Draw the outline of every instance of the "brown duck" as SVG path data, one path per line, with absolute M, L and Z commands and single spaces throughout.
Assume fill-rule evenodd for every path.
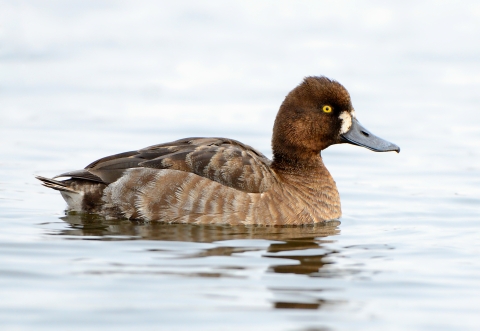
M 109 218 L 124 218 L 177 223 L 218 224 L 298 225 L 316 223 L 339 218 L 341 214 L 340 197 L 334 180 L 323 163 L 320 151 L 334 144 L 349 143 L 380 152 L 391 151 L 401 151 L 399 147 L 375 136 L 360 125 L 356 118 L 348 92 L 341 84 L 325 77 L 308 77 L 287 95 L 276 117 L 272 139 L 273 157 L 272 161 L 253 148 L 232 139 L 220 138 L 188 138 L 101 158 L 81 170 L 64 173 L 55 177 L 70 177 L 63 181 L 37 176 L 44 186 L 58 190 L 66 201 L 70 210 L 101 214 Z

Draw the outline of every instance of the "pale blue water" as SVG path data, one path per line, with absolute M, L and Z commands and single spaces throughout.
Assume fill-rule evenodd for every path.
M 0 253 L 0 326 L 2 330 L 74 330 L 97 329 L 120 330 L 344 330 L 477 330 L 480 322 L 480 93 L 480 5 L 474 1 L 356 2 L 240 1 L 119 2 L 101 1 L 3 1 L 0 5 Z M 64 214 L 65 204 L 58 193 L 42 187 L 33 175 L 49 176 L 83 167 L 99 157 L 188 136 L 226 136 L 251 144 L 269 156 L 271 127 L 277 110 L 285 95 L 305 76 L 323 74 L 338 80 L 350 91 L 359 121 L 374 133 L 401 146 L 401 153 L 376 153 L 353 146 L 333 146 L 322 154 L 340 190 L 344 215 L 340 222 L 313 228 L 254 228 L 151 224 Z

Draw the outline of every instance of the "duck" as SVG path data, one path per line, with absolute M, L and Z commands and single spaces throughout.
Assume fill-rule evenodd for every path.
M 104 157 L 89 164 L 84 169 L 63 173 L 52 178 L 37 176 L 45 187 L 59 191 L 68 205 L 68 211 L 99 214 L 109 219 L 127 219 L 151 222 L 236 225 L 283 226 L 312 225 L 339 219 L 342 215 L 340 196 L 335 182 L 322 160 L 321 151 L 332 145 L 347 143 L 363 147 L 377 152 L 400 151 L 398 146 L 374 135 L 359 123 L 347 89 L 338 82 L 323 76 L 309 76 L 288 93 L 280 107 L 273 126 L 272 143 L 273 156 L 271 160 L 252 147 L 232 139 L 215 137 L 190 137 Z

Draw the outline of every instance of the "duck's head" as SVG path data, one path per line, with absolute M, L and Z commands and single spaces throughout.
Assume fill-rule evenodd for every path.
M 307 159 L 331 145 L 341 143 L 348 143 L 360 146 L 379 152 L 394 151 L 399 152 L 400 148 L 396 145 L 374 135 L 362 126 L 357 120 L 348 91 L 339 83 L 324 77 L 306 77 L 303 82 L 289 93 L 282 104 L 275 120 L 272 144 L 275 160 L 280 161 L 288 159 Z

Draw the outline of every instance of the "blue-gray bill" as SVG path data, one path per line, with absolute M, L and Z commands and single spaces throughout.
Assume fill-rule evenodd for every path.
M 345 140 L 345 142 L 355 145 L 361 146 L 376 152 L 381 152 L 396 151 L 398 154 L 400 151 L 400 147 L 394 144 L 376 136 L 366 129 L 359 123 L 357 119 L 353 119 L 351 128 L 345 133 L 340 136 Z

